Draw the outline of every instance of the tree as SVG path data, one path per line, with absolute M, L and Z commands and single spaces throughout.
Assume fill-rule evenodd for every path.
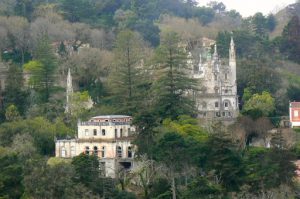
M 116 44 L 114 51 L 116 65 L 113 71 L 111 72 L 110 77 L 111 90 L 114 96 L 118 103 L 119 104 L 115 104 L 120 108 L 120 112 L 131 114 L 135 112 L 138 107 L 139 101 L 138 102 L 139 91 L 139 87 L 142 83 L 143 67 L 141 64 L 142 57 L 142 53 L 146 51 L 142 40 L 138 34 L 129 30 L 124 30 L 119 33 L 117 37 Z
M 176 33 L 172 32 L 167 32 L 162 36 L 161 44 L 156 51 L 155 57 L 155 61 L 157 65 L 157 71 L 156 75 L 157 79 L 154 85 L 154 91 L 156 96 L 156 100 L 155 109 L 159 115 L 159 118 L 169 118 L 176 119 L 180 115 L 193 115 L 195 108 L 194 103 L 191 99 L 191 97 L 186 94 L 195 90 L 196 90 L 196 81 L 190 78 L 187 74 L 187 68 L 186 55 L 183 48 L 179 46 L 179 37 Z
M 215 1 L 210 1 L 207 5 L 217 12 L 218 13 L 224 12 L 226 9 L 226 5 L 225 7 L 224 3 Z
M 25 90 L 24 89 L 24 84 L 23 73 L 20 67 L 12 64 L 9 67 L 7 76 L 5 89 L 4 94 L 4 98 L 5 98 L 4 102 L 6 107 L 7 107 L 12 104 L 14 104 L 20 112 L 21 115 L 23 115 L 26 109 L 26 103 L 27 94 Z
M 92 156 L 81 153 L 79 156 L 74 157 L 72 160 L 72 165 L 74 166 L 75 172 L 75 182 L 80 182 L 84 184 L 86 186 L 90 188 L 97 189 L 101 189 L 99 178 L 100 177 L 99 162 L 97 158 L 97 156 Z
M 168 177 L 169 177 L 171 182 L 172 198 L 175 199 L 177 198 L 176 187 L 176 180 L 175 182 L 176 173 L 181 171 L 183 168 L 183 164 L 185 160 L 185 154 L 187 147 L 187 146 L 183 137 L 176 133 L 166 133 L 158 142 L 156 146 L 156 159 L 164 163 L 167 167 L 169 171 Z
M 24 70 L 30 73 L 31 74 L 30 83 L 40 94 L 41 96 L 41 102 L 48 102 L 50 97 L 51 92 L 52 90 L 55 77 L 55 75 L 54 75 L 57 65 L 56 57 L 50 45 L 49 40 L 47 36 L 43 36 L 39 41 L 37 46 L 34 52 L 34 56 L 35 60 L 31 61 L 28 63 L 24 65 Z
M 10 121 L 15 121 L 19 119 L 20 119 L 20 115 L 16 106 L 14 105 L 9 105 L 11 106 L 7 107 L 5 114 L 6 120 L 12 122 Z
M 300 21 L 298 16 L 293 16 L 289 22 L 285 27 L 282 33 L 282 40 L 280 48 L 281 52 L 285 53 L 289 59 L 298 63 L 300 63 L 300 59 L 298 55 L 300 52 Z
M 246 113 L 250 113 L 251 115 L 251 111 L 253 114 L 255 111 L 259 111 L 259 114 L 262 116 L 269 116 L 275 109 L 275 101 L 273 97 L 271 96 L 269 92 L 263 91 L 262 94 L 254 94 L 245 104 L 243 108 L 243 111 Z
M 271 32 L 273 32 L 275 30 L 277 23 L 275 16 L 273 14 L 269 14 L 266 19 L 266 23 L 267 29 Z
M 22 182 L 23 178 L 23 174 L 22 163 L 18 160 L 18 156 L 16 154 L 12 153 L 8 153 L 4 151 L 0 149 L 0 198 L 20 198 L 22 195 L 24 188 Z

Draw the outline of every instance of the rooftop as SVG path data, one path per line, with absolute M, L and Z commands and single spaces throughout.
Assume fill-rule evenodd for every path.
M 131 116 L 123 115 L 102 115 L 98 116 L 92 117 L 92 119 L 105 119 L 120 118 L 131 118 Z

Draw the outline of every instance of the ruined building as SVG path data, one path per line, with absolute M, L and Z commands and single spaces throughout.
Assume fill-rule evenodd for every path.
M 115 178 L 119 172 L 129 171 L 134 165 L 134 149 L 132 143 L 131 143 L 134 137 L 135 131 L 135 127 L 131 125 L 132 121 L 132 117 L 123 115 L 106 115 L 104 116 L 96 116 L 85 122 L 78 122 L 78 129 L 77 138 L 56 140 L 55 151 L 56 157 L 69 158 L 80 155 L 82 153 L 89 155 L 94 155 L 98 157 L 100 164 L 100 168 L 104 177 L 108 177 Z
M 189 52 L 188 59 L 188 65 L 191 70 L 191 76 L 194 78 L 199 80 L 201 86 L 198 91 L 193 94 L 194 99 L 195 99 L 198 111 L 198 117 L 209 120 L 218 120 L 227 121 L 234 120 L 238 116 L 239 108 L 237 92 L 236 73 L 236 60 L 235 45 L 233 39 L 231 38 L 228 63 L 222 63 L 217 51 L 217 45 L 211 42 L 207 42 L 207 40 L 202 40 L 202 46 L 195 48 Z M 211 45 L 214 45 L 214 50 L 213 55 L 211 52 Z

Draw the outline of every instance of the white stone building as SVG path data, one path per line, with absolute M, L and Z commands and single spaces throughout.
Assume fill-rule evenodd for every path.
M 56 145 L 55 149 L 56 157 L 67 158 L 71 158 L 80 154 L 83 153 L 91 155 L 96 155 L 99 159 L 102 171 L 104 176 L 115 178 L 119 171 L 130 170 L 134 165 L 134 147 L 131 142 L 132 142 L 135 132 L 135 127 L 131 125 L 133 117 L 121 115 L 108 115 L 106 116 L 96 116 L 85 122 L 78 122 L 78 131 L 77 138 L 71 139 L 56 140 Z
M 193 95 L 197 105 L 198 111 L 198 118 L 204 118 L 210 120 L 217 120 L 215 119 L 226 121 L 234 120 L 238 116 L 239 112 L 239 108 L 237 92 L 236 73 L 236 60 L 235 45 L 233 39 L 231 38 L 229 53 L 229 57 L 228 64 L 223 64 L 218 54 L 217 50 L 217 46 L 215 43 L 214 53 L 210 54 L 212 42 L 208 42 L 205 40 L 202 41 L 202 45 L 197 51 L 195 50 L 189 53 L 188 58 L 188 64 L 191 71 L 191 76 L 194 78 L 199 80 L 201 86 L 199 91 Z

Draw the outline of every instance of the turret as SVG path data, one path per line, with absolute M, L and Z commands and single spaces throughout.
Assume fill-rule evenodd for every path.
M 229 64 L 231 75 L 231 83 L 235 88 L 233 91 L 235 93 L 237 92 L 236 87 L 236 56 L 235 47 L 234 41 L 232 37 L 231 38 L 229 53 Z

